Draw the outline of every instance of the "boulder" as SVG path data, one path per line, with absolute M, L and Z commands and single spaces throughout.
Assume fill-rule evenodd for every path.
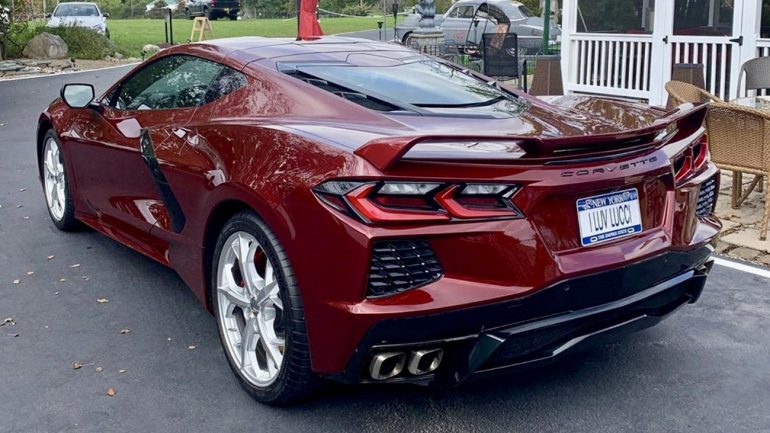
M 22 53 L 26 58 L 56 59 L 68 58 L 68 49 L 67 45 L 61 37 L 45 32 L 36 36 L 29 41 L 25 47 Z

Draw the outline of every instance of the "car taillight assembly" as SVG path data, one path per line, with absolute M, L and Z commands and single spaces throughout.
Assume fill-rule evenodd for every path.
M 706 134 L 702 135 L 683 151 L 674 157 L 672 161 L 673 169 L 676 182 L 678 184 L 700 171 L 703 166 L 709 161 L 710 157 L 708 146 L 708 140 Z
M 410 181 L 361 181 L 331 180 L 323 183 L 314 188 L 315 194 L 326 204 L 339 211 L 368 223 L 448 222 L 486 219 L 519 218 L 523 215 L 510 200 L 521 187 L 511 184 Z

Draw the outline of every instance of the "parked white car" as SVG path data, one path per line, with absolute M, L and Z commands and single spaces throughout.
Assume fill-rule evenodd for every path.
M 96 3 L 86 2 L 68 2 L 58 4 L 49 18 L 47 25 L 49 27 L 53 27 L 74 26 L 90 28 L 109 37 L 109 31 L 106 21 L 110 14 L 102 13 Z

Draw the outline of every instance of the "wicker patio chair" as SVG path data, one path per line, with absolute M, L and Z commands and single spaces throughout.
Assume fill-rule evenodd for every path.
M 770 175 L 770 112 L 759 110 L 735 104 L 720 102 L 711 102 L 706 120 L 706 125 L 712 159 L 720 168 L 733 171 L 732 206 L 736 209 L 748 196 L 762 177 Z M 770 188 L 766 188 L 764 212 L 760 232 L 760 240 L 766 240 L 770 215 Z M 754 174 L 755 178 L 747 191 L 743 192 L 742 173 Z
M 692 84 L 678 81 L 669 81 L 665 86 L 666 89 L 675 105 L 680 105 L 686 103 L 690 103 L 723 102 L 720 98 Z

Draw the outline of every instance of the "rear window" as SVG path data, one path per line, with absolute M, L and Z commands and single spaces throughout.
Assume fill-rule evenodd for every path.
M 508 94 L 485 82 L 434 60 L 427 59 L 422 61 L 385 66 L 357 66 L 348 64 L 312 65 L 300 66 L 296 69 L 305 74 L 365 95 L 383 100 L 404 103 L 419 107 L 466 107 L 492 104 L 501 100 L 511 98 Z

